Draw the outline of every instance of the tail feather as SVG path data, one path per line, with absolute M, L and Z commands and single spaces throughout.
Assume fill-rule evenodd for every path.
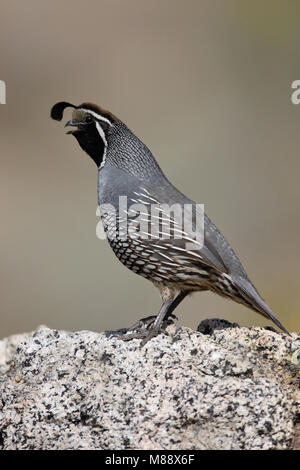
M 230 276 L 235 285 L 238 289 L 241 294 L 247 301 L 247 305 L 251 307 L 256 312 L 271 320 L 283 331 L 287 334 L 290 335 L 290 334 L 277 318 L 273 312 L 266 303 L 255 288 L 248 279 L 243 278 L 239 276 Z

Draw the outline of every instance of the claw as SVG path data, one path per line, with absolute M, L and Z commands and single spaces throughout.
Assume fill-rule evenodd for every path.
M 133 339 L 142 339 L 140 347 L 142 347 L 150 340 L 154 337 L 161 333 L 165 332 L 166 327 L 174 323 L 174 320 L 177 320 L 177 317 L 173 314 L 169 314 L 167 318 L 165 318 L 160 328 L 154 327 L 152 326 L 154 323 L 157 317 L 156 315 L 147 317 L 140 320 L 131 327 L 126 329 L 121 329 L 113 331 L 105 331 L 106 336 L 115 337 L 119 340 L 125 341 L 129 341 Z

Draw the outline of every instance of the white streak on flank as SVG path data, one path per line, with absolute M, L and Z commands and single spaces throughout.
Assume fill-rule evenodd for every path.
M 141 231 L 139 232 L 147 238 L 151 236 L 152 235 L 147 232 Z
M 184 237 L 185 234 L 182 230 L 174 227 L 172 227 L 173 231 L 176 232 L 177 232 L 183 235 Z
M 231 276 L 226 273 L 222 273 L 224 277 L 228 279 L 230 282 L 231 285 L 233 281 L 232 280 Z
M 139 195 L 145 198 L 151 199 L 148 195 L 143 193 L 140 193 Z M 152 199 L 154 202 L 155 200 L 152 198 Z M 149 202 L 146 204 L 151 204 Z M 155 202 L 158 204 L 158 201 Z
M 209 264 L 203 260 L 202 256 L 192 251 L 184 249 L 174 245 L 168 244 L 166 245 L 168 246 L 174 250 L 177 250 L 185 252 L 185 253 L 198 258 L 205 264 Z
M 151 199 L 148 195 L 140 193 L 133 191 L 133 194 L 137 195 L 138 197 L 142 196 L 146 198 Z M 142 199 L 138 199 L 138 201 L 144 204 L 149 205 L 152 203 L 144 201 Z
M 105 122 L 111 126 L 113 126 L 112 122 L 108 119 L 97 113 L 89 109 L 81 108 L 79 109 L 82 110 L 82 111 L 88 113 L 94 117 L 98 120 Z
M 159 202 L 155 199 L 149 195 L 148 194 L 138 193 L 135 192 L 133 193 L 139 196 L 142 196 L 148 199 L 153 201 L 157 204 L 159 204 Z
M 183 248 L 179 247 L 175 245 L 170 244 L 166 244 L 167 246 L 175 250 L 183 251 L 183 252 L 187 253 L 187 250 Z
M 138 203 L 139 202 L 146 205 L 151 205 L 151 203 L 149 202 L 143 201 L 142 199 L 138 199 Z
M 155 244 L 152 243 L 151 246 L 153 246 L 153 247 L 162 249 L 167 250 L 168 248 L 167 247 Z
M 145 216 L 148 217 L 148 221 L 149 219 L 149 213 L 139 212 L 141 211 L 135 211 L 136 215 L 137 213 L 141 216 Z M 132 210 L 131 208 L 130 210 Z
M 145 188 L 140 187 L 142 188 L 141 189 L 147 193 L 149 195 L 150 195 L 149 191 Z
M 185 236 L 185 233 L 183 233 L 184 237 L 183 235 L 183 239 L 199 245 L 203 246 L 203 244 L 199 242 L 195 239 L 193 239 L 187 236 Z
M 140 218 L 138 221 L 149 223 L 149 219 Z
M 164 235 L 169 238 L 167 239 L 170 239 L 170 233 L 162 232 L 164 231 L 159 231 L 158 233 L 159 237 L 160 235 Z
M 200 259 L 201 260 L 206 264 L 208 264 L 203 261 L 203 260 L 202 256 L 201 256 L 198 254 L 192 251 L 188 250 L 187 249 L 187 253 Z
M 131 210 L 133 209 L 129 209 L 129 211 L 128 211 L 124 209 L 123 212 L 125 212 L 125 214 L 126 214 L 131 218 L 137 215 L 139 213 L 136 211 Z
M 99 168 L 101 169 L 104 166 L 106 158 L 107 148 L 107 141 L 105 135 L 105 134 L 102 128 L 98 122 L 95 122 L 97 130 L 98 130 L 100 136 L 103 141 L 104 145 L 104 149 L 103 156 L 101 164 Z
M 164 220 L 170 222 L 174 222 L 168 217 L 164 217 L 164 216 L 160 214 L 161 215 L 157 215 L 151 214 L 153 218 L 159 219 L 160 220 Z
M 167 259 L 172 262 L 172 265 L 174 263 L 173 259 L 162 253 L 159 253 L 159 255 Z

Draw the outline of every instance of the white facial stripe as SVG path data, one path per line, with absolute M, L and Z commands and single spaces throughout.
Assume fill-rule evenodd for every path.
M 108 119 L 97 113 L 91 110 L 83 108 L 80 108 L 80 110 L 81 110 L 88 113 L 94 117 L 98 120 L 103 120 L 101 121 L 105 122 L 111 126 L 112 126 L 111 120 L 110 122 L 109 119 Z
M 95 124 L 100 136 L 103 141 L 104 145 L 104 149 L 103 158 L 100 167 L 101 168 L 104 166 L 106 158 L 107 148 L 107 142 L 104 131 L 103 130 L 100 124 L 96 121 Z
M 106 137 L 104 131 L 101 126 L 98 122 L 95 122 L 96 126 L 97 129 L 104 143 L 105 147 L 107 147 L 107 142 Z

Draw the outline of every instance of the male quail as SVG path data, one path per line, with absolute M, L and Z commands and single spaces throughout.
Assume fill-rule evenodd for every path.
M 262 298 L 249 279 L 237 256 L 222 234 L 205 214 L 203 220 L 204 234 L 202 238 L 196 220 L 200 208 L 191 200 L 178 191 L 166 178 L 149 149 L 128 129 L 126 125 L 111 113 L 94 104 L 86 102 L 78 106 L 65 102 L 59 102 L 52 107 L 51 118 L 61 121 L 65 107 L 74 108 L 71 120 L 66 125 L 76 128 L 68 132 L 74 136 L 83 150 L 93 159 L 98 168 L 98 200 L 102 222 L 109 242 L 118 259 L 131 270 L 150 280 L 160 291 L 163 303 L 157 317 L 150 317 L 147 327 L 131 334 L 123 335 L 122 339 L 143 338 L 142 345 L 162 330 L 174 310 L 187 294 L 197 291 L 209 290 L 240 303 L 270 319 L 280 328 L 288 333 Z M 193 208 L 188 213 L 191 230 L 185 230 L 172 213 L 163 208 L 176 205 L 184 211 L 185 207 Z M 140 231 L 133 229 L 135 220 L 140 224 Z M 153 235 L 152 226 L 155 220 L 159 222 Z M 142 205 L 142 211 L 135 210 Z M 164 227 L 168 227 L 167 236 Z

